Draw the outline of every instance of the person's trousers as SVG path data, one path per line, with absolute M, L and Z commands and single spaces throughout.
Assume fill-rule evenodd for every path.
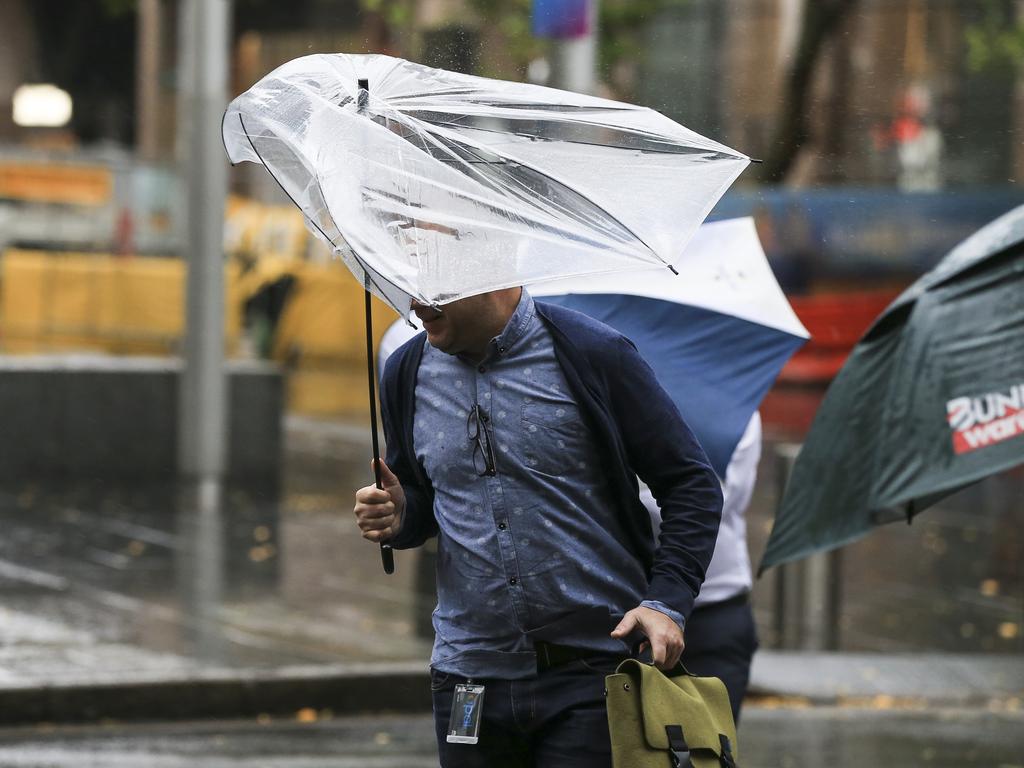
M 685 646 L 680 662 L 694 675 L 719 677 L 728 691 L 734 718 L 738 724 L 742 702 L 748 687 L 752 657 L 759 645 L 752 611 L 746 594 L 725 601 L 699 606 L 692 611 L 685 627 Z
M 473 683 L 485 685 L 479 741 L 476 745 L 448 743 L 446 739 L 456 684 L 466 682 L 465 678 L 432 670 L 431 677 L 434 717 L 442 768 L 612 768 L 603 678 L 613 673 L 622 658 L 600 653 L 539 672 L 535 677 L 519 680 L 473 679 Z

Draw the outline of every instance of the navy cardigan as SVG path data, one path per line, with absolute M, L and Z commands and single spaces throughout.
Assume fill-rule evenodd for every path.
M 659 601 L 688 617 L 712 556 L 721 515 L 722 495 L 720 484 L 696 438 L 631 341 L 608 326 L 578 312 L 537 301 L 537 312 L 552 334 L 556 357 L 582 414 L 595 439 L 629 546 L 645 567 L 650 585 L 644 599 Z M 387 445 L 386 462 L 401 482 L 407 501 L 401 529 L 390 543 L 397 549 L 416 547 L 437 533 L 432 486 L 414 452 L 413 437 L 416 380 L 426 334 L 421 333 L 399 348 L 387 361 L 381 387 L 382 417 Z M 659 538 L 655 543 L 649 514 L 638 497 L 637 474 L 647 483 L 661 508 L 663 521 Z

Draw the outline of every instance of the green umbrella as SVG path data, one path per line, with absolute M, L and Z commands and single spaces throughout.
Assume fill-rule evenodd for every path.
M 762 573 L 768 567 L 857 540 L 879 524 L 912 517 L 938 500 L 971 483 L 1024 462 L 1024 209 L 1022 205 L 983 228 L 958 246 L 890 305 L 862 338 L 827 393 L 794 467 L 761 564 Z

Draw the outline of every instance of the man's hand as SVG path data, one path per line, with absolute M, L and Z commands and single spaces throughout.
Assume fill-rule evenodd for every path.
M 400 529 L 405 507 L 405 494 L 397 478 L 382 460 L 380 460 L 382 490 L 373 485 L 359 489 L 355 496 L 356 502 L 353 510 L 364 538 L 377 543 L 386 541 L 393 537 Z
M 668 670 L 674 667 L 678 663 L 685 645 L 682 631 L 672 618 L 656 610 L 642 606 L 628 611 L 616 628 L 611 633 L 612 637 L 624 640 L 635 630 L 639 629 L 647 638 L 641 650 L 649 644 L 652 650 L 652 660 L 659 669 Z

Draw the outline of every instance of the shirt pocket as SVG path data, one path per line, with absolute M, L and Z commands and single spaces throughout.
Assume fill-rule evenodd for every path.
M 521 414 L 521 427 L 524 440 L 522 449 L 527 470 L 561 478 L 571 473 L 570 469 L 580 452 L 583 435 L 579 410 L 573 403 L 529 402 L 523 404 Z

